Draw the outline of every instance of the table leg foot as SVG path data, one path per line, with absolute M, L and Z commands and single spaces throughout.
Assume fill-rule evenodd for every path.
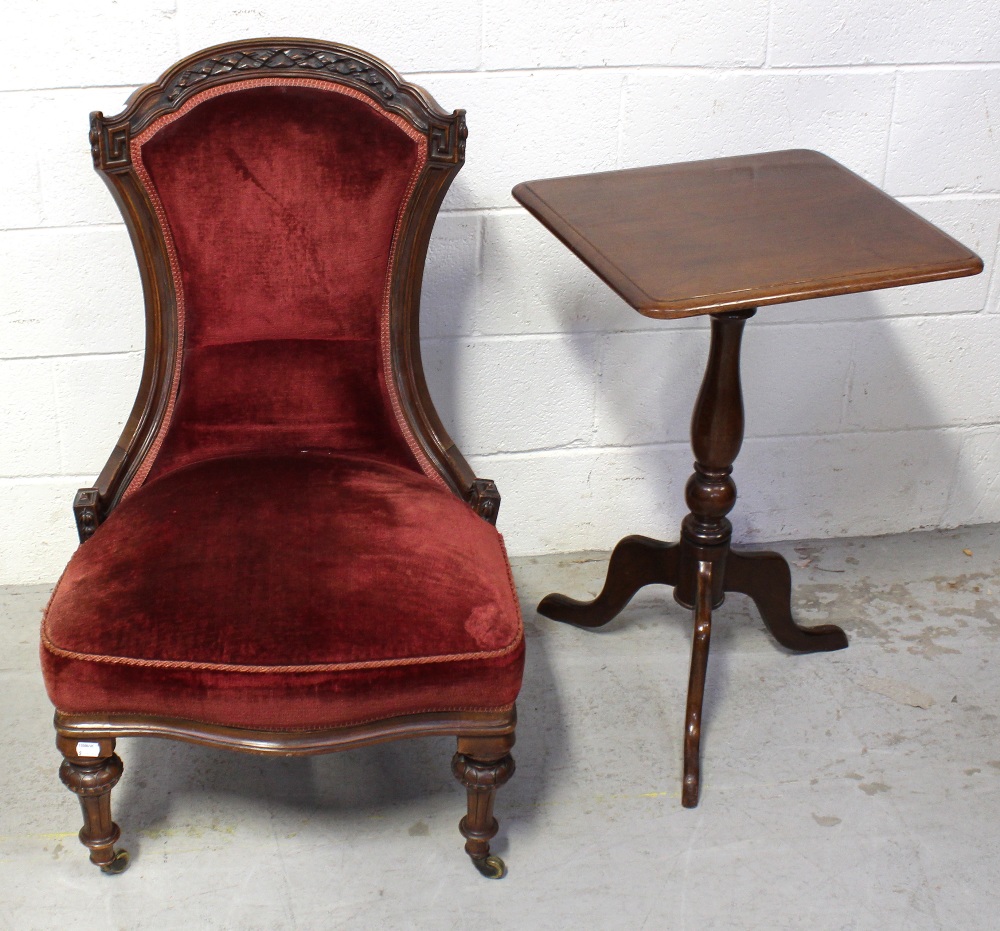
M 538 605 L 537 612 L 551 619 L 581 627 L 594 628 L 602 626 L 611 620 L 624 608 L 639 589 L 649 584 L 677 585 L 679 544 L 666 543 L 638 535 L 631 535 L 620 540 L 611 555 L 604 587 L 599 595 L 591 601 L 579 601 L 560 594 L 548 594 Z
M 802 627 L 793 620 L 791 610 L 791 575 L 787 561 L 777 552 L 731 552 L 727 556 L 724 586 L 725 591 L 747 594 L 755 603 L 768 630 L 781 645 L 791 650 L 802 653 L 834 651 L 848 647 L 847 637 L 842 629 L 834 625 L 821 625 L 813 627 Z
M 684 743 L 684 763 L 682 803 L 685 808 L 694 808 L 698 804 L 700 789 L 700 749 L 703 702 L 710 642 L 713 598 L 713 566 L 711 562 L 699 561 L 697 568 L 697 580 L 691 665 L 686 709 Z

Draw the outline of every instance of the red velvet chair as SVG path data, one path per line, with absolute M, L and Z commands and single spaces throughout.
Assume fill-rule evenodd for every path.
M 499 878 L 504 863 L 489 853 L 495 791 L 513 772 L 515 705 L 523 668 L 523 627 L 502 540 L 494 527 L 499 498 L 491 481 L 477 479 L 444 430 L 430 401 L 421 367 L 418 336 L 419 295 L 428 240 L 445 191 L 464 161 L 464 112 L 446 113 L 424 92 L 363 51 L 312 40 L 266 39 L 219 45 L 183 60 L 132 96 L 121 116 L 91 115 L 93 158 L 121 208 L 138 257 L 146 297 L 147 348 L 139 395 L 120 441 L 93 488 L 82 489 L 73 503 L 82 542 L 60 580 L 44 617 L 41 656 L 46 685 L 54 706 L 62 780 L 81 800 L 85 818 L 80 838 L 103 871 L 120 872 L 128 862 L 110 813 L 110 792 L 122 774 L 116 738 L 155 735 L 265 755 L 314 754 L 418 735 L 454 735 L 459 740 L 452 771 L 468 789 L 468 813 L 459 826 L 479 871 Z

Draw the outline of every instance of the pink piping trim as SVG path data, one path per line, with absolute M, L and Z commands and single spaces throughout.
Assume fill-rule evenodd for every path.
M 402 408 L 392 371 L 390 333 L 390 319 L 391 309 L 390 302 L 392 278 L 396 262 L 396 251 L 403 218 L 427 159 L 426 146 L 422 149 L 399 211 L 390 249 L 390 260 L 386 276 L 380 327 L 380 340 L 382 355 L 383 378 L 388 390 L 390 402 L 397 423 L 412 453 L 425 475 L 443 487 L 448 488 L 447 483 L 430 462 L 411 430 L 402 412 Z M 420 137 L 426 144 L 426 139 Z
M 520 623 L 516 638 L 507 646 L 497 650 L 433 656 L 339 663 L 267 666 L 186 661 L 153 660 L 82 653 L 63 649 L 54 645 L 48 635 L 47 625 L 43 626 L 42 641 L 45 648 L 55 655 L 70 659 L 128 666 L 199 670 L 223 670 L 231 672 L 260 673 L 305 673 L 350 671 L 366 669 L 389 668 L 436 663 L 498 658 L 513 652 L 520 644 L 523 638 L 523 627 Z
M 171 378 L 170 394 L 160 427 L 148 452 L 143 458 L 139 468 L 122 494 L 122 501 L 142 485 L 153 465 L 171 422 L 179 387 L 184 345 L 185 321 L 185 298 L 176 251 L 164 209 L 141 158 L 141 144 L 146 138 L 146 132 L 130 141 L 133 165 L 137 175 L 159 221 L 160 228 L 165 244 L 175 292 L 177 333 L 177 345 Z
M 155 438 L 137 471 L 123 493 L 123 500 L 142 485 L 153 465 L 170 427 L 179 389 L 184 346 L 185 305 L 183 284 L 174 243 L 164 209 L 142 159 L 142 146 L 164 127 L 207 100 L 228 93 L 264 86 L 295 86 L 310 87 L 350 96 L 370 106 L 392 122 L 418 144 L 419 155 L 398 213 L 392 240 L 380 321 L 380 335 L 383 375 L 396 421 L 411 452 L 425 475 L 444 487 L 449 486 L 424 453 L 403 416 L 397 388 L 392 375 L 389 340 L 390 292 L 401 225 L 414 190 L 427 160 L 427 137 L 399 115 L 383 111 L 377 102 L 361 91 L 317 79 L 265 77 L 251 79 L 206 90 L 194 96 L 175 112 L 159 118 L 129 142 L 133 166 L 157 217 L 165 243 L 176 296 L 178 340 L 171 380 L 170 394 L 161 424 Z

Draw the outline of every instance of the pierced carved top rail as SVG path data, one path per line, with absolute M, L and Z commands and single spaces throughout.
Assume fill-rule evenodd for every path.
M 428 136 L 428 155 L 431 160 L 456 164 L 464 159 L 466 133 L 464 111 L 447 112 L 422 88 L 406 81 L 386 63 L 358 49 L 315 40 L 271 38 L 219 45 L 199 52 L 175 64 L 155 82 L 140 88 L 130 97 L 123 112 L 110 118 L 98 111 L 91 114 L 91 144 L 95 167 L 106 172 L 124 171 L 130 165 L 129 140 L 157 118 L 179 109 L 190 96 L 220 85 L 252 77 L 284 75 L 325 79 L 368 93 L 386 109 L 399 115 Z

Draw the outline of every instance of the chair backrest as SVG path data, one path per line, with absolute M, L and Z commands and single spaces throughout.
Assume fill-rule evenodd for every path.
M 312 40 L 264 39 L 221 45 L 190 57 L 132 96 L 124 112 L 113 119 L 92 113 L 91 139 L 95 162 L 118 200 L 136 248 L 146 296 L 147 352 L 141 388 L 122 440 L 97 483 L 102 516 L 144 482 L 195 462 L 222 456 L 268 453 L 344 453 L 375 457 L 424 472 L 467 498 L 471 473 L 445 432 L 430 403 L 420 363 L 417 319 L 424 258 L 433 222 L 447 187 L 464 160 L 464 111 L 447 114 L 421 89 L 405 82 L 388 66 L 362 51 Z

